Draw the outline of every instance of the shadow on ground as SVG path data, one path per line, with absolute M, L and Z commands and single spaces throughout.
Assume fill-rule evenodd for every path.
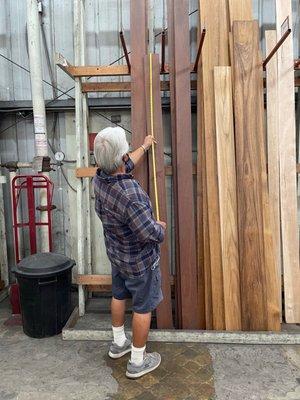
M 127 400 L 131 399 L 142 400 L 153 400 L 157 399 L 166 400 L 211 400 L 215 398 L 214 393 L 213 371 L 211 358 L 207 347 L 198 344 L 149 343 L 147 346 L 147 351 L 159 351 L 162 357 L 162 364 L 158 369 L 147 375 L 137 380 L 130 380 L 125 377 L 126 365 L 129 357 L 124 357 L 118 360 L 112 360 L 107 356 L 106 361 L 119 385 L 118 392 L 110 397 L 112 400 Z

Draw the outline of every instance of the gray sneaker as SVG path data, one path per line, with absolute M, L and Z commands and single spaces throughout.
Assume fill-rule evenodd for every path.
M 130 352 L 131 352 L 131 340 L 127 339 L 126 340 L 123 346 L 119 346 L 113 342 L 112 343 L 110 346 L 108 354 L 110 358 L 115 359 L 121 358 L 122 357 L 126 354 Z
M 145 353 L 143 364 L 141 366 L 137 366 L 133 364 L 132 364 L 130 360 L 128 361 L 126 375 L 128 378 L 135 379 L 141 377 L 146 374 L 158 368 L 161 362 L 161 357 L 159 353 L 155 352 L 153 353 Z

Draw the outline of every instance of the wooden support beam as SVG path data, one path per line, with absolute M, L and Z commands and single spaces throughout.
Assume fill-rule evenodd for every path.
M 87 92 L 130 92 L 131 90 L 131 82 L 86 82 L 82 83 L 82 90 L 84 93 Z M 163 91 L 169 91 L 170 89 L 170 82 L 168 81 L 161 81 L 160 84 L 160 90 Z M 191 90 L 196 90 L 197 88 L 197 81 L 195 80 L 191 80 L 190 85 L 191 83 Z
M 168 0 L 168 43 L 170 75 L 171 116 L 172 132 L 172 147 L 174 172 L 173 177 L 174 190 L 175 224 L 177 291 L 179 298 L 178 304 L 181 310 L 179 317 L 179 327 L 184 328 L 195 329 L 200 327 L 197 285 L 196 249 L 195 240 L 195 223 L 193 193 L 192 162 L 191 108 L 190 99 L 190 72 L 189 35 L 188 0 L 178 1 Z
M 131 82 L 84 82 L 86 83 L 82 83 L 82 92 L 86 93 L 91 92 L 130 92 L 131 90 Z
M 95 176 L 97 169 L 96 167 L 84 167 L 80 168 L 77 168 L 76 171 L 76 177 L 79 178 L 89 177 L 91 178 Z M 169 166 L 164 166 L 165 176 L 172 176 L 173 174 L 173 169 L 171 165 Z M 193 167 L 193 172 L 192 170 L 193 175 L 196 175 L 197 173 L 196 168 L 196 164 L 194 164 Z
M 297 217 L 297 191 L 296 178 L 294 172 L 294 167 L 296 163 L 296 139 L 295 116 L 294 66 L 293 43 L 292 34 L 287 39 L 283 44 L 278 55 L 278 75 L 279 79 L 278 90 L 279 134 L 280 195 L 281 209 L 281 228 L 282 254 L 284 278 L 285 310 L 285 318 L 287 323 L 300 323 L 300 280 L 299 257 L 299 231 Z M 281 38 L 286 28 L 285 20 L 289 16 L 289 25 L 292 26 L 292 7 L 291 0 L 276 0 L 277 34 L 277 40 Z
M 209 0 L 199 0 L 200 20 L 200 29 L 206 28 L 207 32 L 202 51 L 202 67 L 200 75 L 198 77 L 201 81 L 200 87 L 202 91 L 197 95 L 202 99 L 203 115 L 203 122 L 201 123 L 203 131 L 203 145 L 205 153 L 205 168 L 203 172 L 205 173 L 205 190 L 207 198 L 207 229 L 209 248 L 204 250 L 210 252 L 209 259 L 210 263 L 212 312 L 213 329 L 221 330 L 225 329 L 225 318 L 222 262 L 220 214 L 218 184 L 215 112 L 213 72 L 214 67 L 219 65 L 224 66 L 229 66 L 229 40 L 228 27 L 227 8 L 224 0 L 217 0 L 213 2 Z M 200 209 L 201 206 L 198 198 L 198 208 Z
M 261 64 L 262 60 L 259 48 L 259 27 L 257 21 L 234 21 L 233 26 L 234 84 L 234 101 L 235 121 L 236 155 L 238 213 L 239 229 L 240 273 L 242 313 L 242 330 L 276 330 L 280 329 L 277 274 L 270 222 L 270 210 L 268 196 L 264 135 L 264 127 L 263 80 Z
M 126 65 L 113 65 L 111 66 L 72 66 L 66 67 L 66 72 L 71 76 L 74 78 L 79 77 L 88 77 L 92 76 L 96 77 L 103 76 L 123 76 L 130 75 L 128 68 Z
M 282 276 L 281 247 L 281 233 L 280 210 L 280 184 L 279 161 L 279 124 L 278 71 L 278 54 L 275 54 L 266 67 L 266 95 L 267 101 L 267 151 L 268 173 L 268 181 L 269 197 L 271 212 L 271 221 L 274 223 L 272 228 L 276 263 L 279 286 L 278 295 L 280 307 L 280 315 L 282 308 L 281 277 Z M 277 34 L 275 30 L 273 31 L 265 31 L 266 47 L 266 51 L 268 55 L 275 46 L 277 42 Z
M 145 80 L 143 61 L 144 57 L 147 53 L 148 28 L 147 11 L 147 0 L 130 0 L 130 25 L 131 47 L 131 120 L 132 140 L 131 144 L 133 149 L 137 148 L 143 143 L 144 139 L 147 134 L 146 117 L 145 113 L 146 107 Z M 149 182 L 148 181 L 148 159 L 146 155 L 141 162 L 135 174 L 135 176 L 145 191 L 148 191 Z
M 69 71 L 69 67 L 70 69 L 71 65 L 65 58 L 62 54 L 58 53 L 56 53 L 55 56 L 55 64 L 60 68 L 73 79 L 74 79 L 74 77 Z
M 112 278 L 110 274 L 78 274 L 76 280 L 77 285 L 100 286 L 106 287 L 112 285 Z M 169 277 L 170 285 L 174 285 L 174 278 L 171 274 Z
M 160 219 L 168 224 L 167 217 L 167 207 L 165 181 L 164 154 L 164 136 L 162 118 L 162 112 L 160 86 L 160 73 L 159 56 L 155 54 L 151 54 L 152 73 L 151 74 L 152 78 L 150 81 L 150 55 L 144 57 L 145 86 L 146 98 L 147 132 L 151 133 L 151 97 L 153 102 L 153 130 L 158 144 L 155 148 L 156 162 L 156 175 L 158 191 L 158 199 Z M 162 278 L 162 288 L 164 299 L 157 309 L 157 324 L 159 329 L 165 329 L 174 327 L 173 326 L 170 279 L 169 264 L 169 243 L 168 236 L 166 231 L 165 239 L 161 246 L 161 254 L 160 263 Z M 154 173 L 153 168 L 150 168 L 150 192 L 152 200 L 152 204 L 155 204 L 153 185 Z
M 240 290 L 239 263 L 238 238 L 237 203 L 236 190 L 237 192 L 236 179 L 235 148 L 234 135 L 232 92 L 231 67 L 214 67 L 214 74 L 215 113 L 216 127 L 216 138 L 218 178 L 220 214 L 221 236 L 221 245 L 223 277 L 224 297 L 225 323 L 226 330 L 235 331 L 241 330 L 241 313 Z

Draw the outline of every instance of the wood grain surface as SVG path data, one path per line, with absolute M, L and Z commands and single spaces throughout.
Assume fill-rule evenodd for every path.
M 296 160 L 296 141 L 295 118 L 294 64 L 293 45 L 293 35 L 290 35 L 285 41 L 278 53 L 278 75 L 279 79 L 278 88 L 279 110 L 279 133 L 280 186 L 282 255 L 283 262 L 284 282 L 285 304 L 285 320 L 289 323 L 300 323 L 300 280 L 299 257 L 299 231 L 297 219 L 297 196 L 296 177 L 294 171 Z M 290 28 L 292 24 L 292 11 L 291 0 L 276 0 L 277 30 L 277 41 L 283 35 L 282 25 L 288 16 Z
M 280 188 L 279 155 L 279 108 L 278 85 L 278 63 L 277 52 L 266 66 L 266 97 L 267 101 L 266 105 L 267 111 L 267 151 L 268 173 L 268 184 L 270 207 L 275 256 L 276 261 L 279 287 L 278 285 L 278 296 L 280 307 L 281 320 L 282 318 L 281 308 L 282 310 L 281 278 L 282 272 L 281 249 L 281 232 L 280 209 Z M 277 42 L 277 34 L 275 30 L 265 31 L 266 47 L 266 55 L 268 55 L 275 46 Z
M 177 303 L 181 310 L 181 314 L 178 319 L 180 327 L 194 329 L 199 327 L 196 254 L 194 201 L 193 190 L 192 163 L 191 103 L 190 92 L 190 65 L 189 42 L 189 19 L 188 14 L 189 4 L 188 0 L 178 1 L 168 0 L 168 43 L 170 79 L 171 113 L 172 137 L 172 153 L 175 219 L 175 227 L 177 290 L 179 298 Z
M 202 80 L 202 92 L 198 93 L 199 98 L 202 98 L 203 112 L 203 122 L 201 123 L 204 134 L 205 166 L 206 182 L 206 186 L 208 222 L 208 226 L 210 261 L 212 312 L 213 328 L 220 330 L 225 329 L 225 320 L 222 261 L 221 252 L 221 240 L 219 202 L 216 150 L 215 112 L 214 95 L 213 70 L 215 66 L 222 65 L 226 66 L 229 65 L 229 43 L 227 5 L 226 0 L 217 0 L 213 2 L 206 0 L 199 1 L 200 19 L 200 29 L 206 28 L 207 32 L 202 51 L 202 67 L 200 77 L 197 78 Z M 199 114 L 198 118 L 202 118 Z
M 131 141 L 131 145 L 134 150 L 142 144 L 147 133 L 146 118 L 145 112 L 146 106 L 145 81 L 143 61 L 144 57 L 147 53 L 148 47 L 147 43 L 148 37 L 147 14 L 147 8 L 148 4 L 147 0 L 130 0 L 130 20 L 131 68 L 131 128 L 132 134 Z M 135 172 L 135 177 L 146 191 L 148 191 L 148 158 L 144 157 Z
M 158 199 L 160 219 L 168 224 L 167 217 L 167 208 L 166 195 L 165 178 L 164 155 L 164 136 L 162 118 L 162 111 L 160 89 L 160 71 L 159 56 L 156 54 L 152 54 L 152 82 L 153 102 L 154 132 L 157 143 L 155 147 L 156 163 L 156 174 L 158 190 Z M 157 328 L 162 329 L 173 328 L 171 296 L 170 274 L 169 253 L 169 245 L 167 232 L 166 230 L 165 239 L 161 246 L 161 262 L 160 262 L 162 277 L 162 289 L 164 298 L 162 302 L 158 307 L 156 312 L 157 316 Z M 147 131 L 151 133 L 150 122 L 150 75 L 149 54 L 144 59 L 145 85 L 146 101 L 146 107 L 145 112 L 147 116 Z M 150 168 L 150 192 L 153 206 L 155 203 L 153 189 L 153 168 Z
M 220 213 L 221 235 L 221 243 L 224 295 L 225 319 L 226 330 L 241 330 L 241 314 L 240 291 L 239 264 L 238 235 L 236 185 L 236 176 L 235 153 L 233 113 L 232 92 L 231 67 L 214 67 L 214 74 L 215 113 L 216 125 L 216 137 L 218 177 Z
M 277 274 L 270 222 L 270 209 L 268 199 L 264 131 L 263 77 L 262 62 L 259 47 L 259 29 L 257 21 L 234 21 L 233 26 L 234 73 L 235 80 L 234 87 L 234 99 L 236 146 L 237 185 L 240 261 L 240 269 L 242 316 L 242 329 L 247 330 L 268 330 L 272 324 L 278 330 L 279 317 L 277 283 Z

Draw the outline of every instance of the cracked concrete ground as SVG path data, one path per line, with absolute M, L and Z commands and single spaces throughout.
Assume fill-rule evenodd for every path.
M 60 336 L 40 340 L 28 338 L 22 331 L 20 326 L 4 326 L 3 323 L 10 317 L 9 302 L 5 301 L 0 304 L 0 400 L 58 400 L 147 399 L 161 399 L 170 400 L 174 399 L 231 400 L 300 400 L 300 346 L 253 346 L 211 345 L 195 344 L 191 345 L 150 343 L 149 347 L 162 352 L 164 361 L 161 370 L 138 383 L 124 379 L 123 370 L 127 361 L 112 362 L 106 358 L 107 343 L 87 341 L 63 341 Z M 195 361 L 199 361 L 199 365 L 194 369 Z

